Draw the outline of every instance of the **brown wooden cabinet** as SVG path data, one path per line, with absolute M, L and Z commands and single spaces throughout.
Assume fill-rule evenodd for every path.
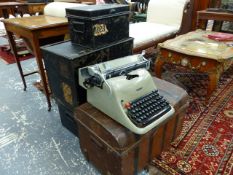
M 26 6 L 26 4 L 17 2 L 0 2 L 0 17 L 7 18 L 8 18 L 10 14 L 15 15 L 18 13 L 18 8 L 24 6 Z
M 11 1 L 13 2 L 0 2 L 0 17 L 7 18 L 8 18 L 10 14 L 14 16 L 16 16 L 18 14 L 22 16 L 24 14 L 28 14 L 33 15 L 37 12 L 39 12 L 39 14 L 43 14 L 43 11 L 46 4 L 44 3 L 35 3 L 19 2 L 15 2 Z
M 31 3 L 29 4 L 28 5 L 28 13 L 31 15 L 36 13 L 37 12 L 41 14 L 43 14 L 44 8 L 46 4 L 44 3 Z

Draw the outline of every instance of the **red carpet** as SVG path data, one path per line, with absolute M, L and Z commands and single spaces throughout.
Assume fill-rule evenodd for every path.
M 201 74 L 183 73 L 175 74 L 174 80 L 180 83 L 189 93 L 192 98 L 183 126 L 182 134 L 173 142 L 169 150 L 164 151 L 158 159 L 154 159 L 151 163 L 167 174 L 177 174 L 200 175 L 209 175 L 216 174 L 233 175 L 233 65 L 229 70 L 222 75 L 217 89 L 212 96 L 207 107 L 203 101 L 206 91 L 206 84 L 208 83 L 207 76 Z
M 16 62 L 14 57 L 12 53 L 9 50 L 9 46 L 8 41 L 6 36 L 1 36 L 0 39 L 1 43 L 0 48 L 0 59 L 4 60 L 4 62 L 8 63 L 6 64 L 11 64 Z M 30 53 L 27 49 L 24 42 L 22 41 L 24 40 L 18 39 L 16 41 L 17 44 L 16 45 L 18 53 L 18 54 L 20 57 L 20 61 L 26 60 L 27 59 L 35 57 L 31 54 Z
M 0 58 L 4 60 L 4 62 L 6 62 L 8 64 L 12 64 L 16 62 L 14 57 L 12 53 L 8 51 L 3 50 L 5 49 L 0 49 Z M 23 54 L 23 52 L 20 56 L 20 60 L 22 61 L 28 59 L 33 58 L 33 55 L 29 53 Z M 21 51 L 27 51 L 26 48 L 22 48 Z

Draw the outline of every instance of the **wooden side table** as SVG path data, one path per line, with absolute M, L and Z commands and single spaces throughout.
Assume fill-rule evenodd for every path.
M 207 36 L 209 34 L 213 34 L 213 32 L 209 32 L 200 30 L 197 30 L 177 37 L 160 44 L 159 43 L 160 50 L 157 58 L 155 64 L 155 73 L 157 77 L 161 77 L 162 70 L 162 66 L 167 63 L 168 64 L 172 64 L 182 66 L 192 70 L 200 72 L 207 73 L 210 82 L 207 88 L 207 97 L 206 99 L 207 101 L 216 87 L 221 74 L 230 67 L 233 62 L 233 48 L 228 46 L 222 42 L 220 42 L 208 39 Z
M 41 16 L 33 16 L 24 18 L 20 18 L 8 19 L 3 20 L 6 30 L 11 48 L 13 51 L 16 61 L 24 86 L 24 90 L 26 90 L 26 85 L 25 76 L 27 76 L 37 72 L 24 73 L 21 66 L 18 55 L 17 54 L 16 44 L 13 38 L 13 34 L 15 34 L 20 36 L 28 40 L 32 46 L 33 50 L 33 52 L 36 58 L 37 64 L 44 90 L 48 105 L 48 110 L 52 109 L 51 108 L 51 104 L 49 95 L 48 85 L 46 79 L 43 62 L 42 60 L 42 56 L 40 48 L 39 40 L 51 37 L 63 35 L 68 33 L 68 22 L 66 18 L 55 17 L 49 16 L 39 15 Z

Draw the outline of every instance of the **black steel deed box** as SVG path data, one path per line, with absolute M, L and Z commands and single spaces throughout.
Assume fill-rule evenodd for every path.
M 95 48 L 99 48 L 112 43 L 117 42 L 121 40 L 129 37 L 129 5 L 111 4 L 104 4 L 102 5 L 92 5 L 80 7 L 68 8 L 66 10 L 66 15 L 68 19 L 69 25 L 70 35 L 72 43 L 78 44 L 84 46 L 95 49 Z

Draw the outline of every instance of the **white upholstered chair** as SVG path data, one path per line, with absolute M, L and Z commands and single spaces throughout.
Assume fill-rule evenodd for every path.
M 86 4 L 76 3 L 60 2 L 54 2 L 47 4 L 44 9 L 44 15 L 52 16 L 61 17 L 66 17 L 66 13 L 65 9 L 68 8 L 73 7 L 77 7 L 86 6 Z
M 190 0 L 150 0 L 147 11 L 147 18 L 146 22 L 134 23 L 130 24 L 129 31 L 130 37 L 134 37 L 134 53 L 139 52 L 150 47 L 155 47 L 158 43 L 175 36 L 181 32 L 188 32 L 191 28 L 191 20 L 190 16 L 192 10 L 190 10 Z M 187 21 L 188 17 L 186 17 L 186 21 L 184 21 L 186 15 L 189 15 L 189 21 Z M 186 28 L 181 29 L 183 24 Z

